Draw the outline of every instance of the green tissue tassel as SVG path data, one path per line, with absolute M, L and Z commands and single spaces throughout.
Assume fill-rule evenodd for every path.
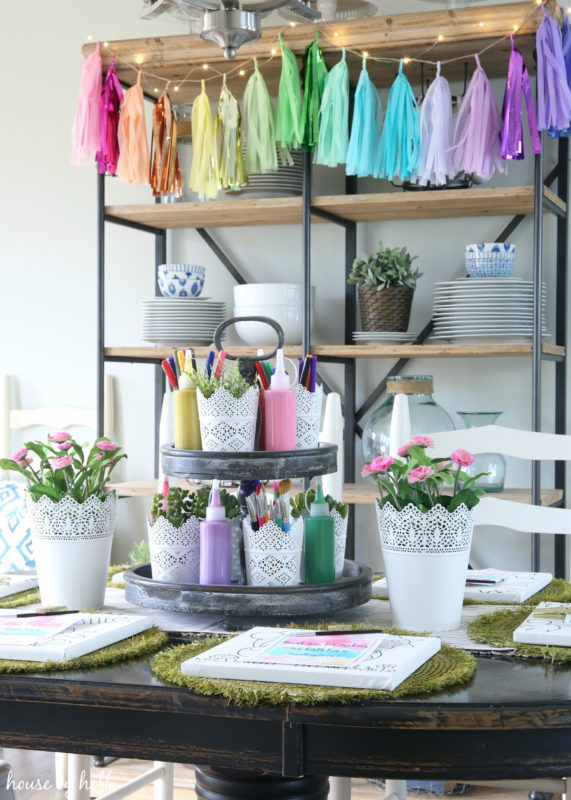
M 289 166 L 294 165 L 289 152 L 289 148 L 299 149 L 301 145 L 301 113 L 302 105 L 300 81 L 296 57 L 292 51 L 283 43 L 281 33 L 279 37 L 282 57 L 282 65 L 276 114 L 276 142 L 282 153 L 282 158 Z
M 349 74 L 346 62 L 345 48 L 342 49 L 342 60 L 336 64 L 327 75 L 319 115 L 319 127 L 318 146 L 314 159 L 314 163 L 321 164 L 332 167 L 346 163 L 348 145 L 349 141 L 348 129 L 349 103 Z
M 215 138 L 218 146 L 219 184 L 221 188 L 226 189 L 238 188 L 248 184 L 247 177 L 244 166 L 241 139 L 241 117 L 238 102 L 226 85 L 226 74 L 224 76 L 215 122 Z
M 302 149 L 312 153 L 318 143 L 319 129 L 319 111 L 323 95 L 327 69 L 318 42 L 318 31 L 311 45 L 307 48 L 305 56 L 305 84 L 302 114 Z
M 259 71 L 257 60 L 254 57 L 255 70 L 248 81 L 244 94 L 244 108 L 247 125 L 246 167 L 247 173 L 265 173 L 277 170 L 277 156 L 275 142 L 274 112 L 269 94 L 263 77 Z

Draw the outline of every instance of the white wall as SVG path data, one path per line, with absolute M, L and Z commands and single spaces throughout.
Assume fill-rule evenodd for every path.
M 0 370 L 16 377 L 13 401 L 27 407 L 60 403 L 89 407 L 95 399 L 96 317 L 96 168 L 75 168 L 70 165 L 70 135 L 83 59 L 80 46 L 89 37 L 105 40 L 184 32 L 166 21 L 151 23 L 138 20 L 140 0 L 60 0 L 55 5 L 33 0 L 27 3 L 10 3 L 3 13 L 5 71 L 2 75 L 3 123 L 0 129 L 0 148 L 4 191 L 0 199 L 2 269 Z M 505 425 L 528 427 L 530 422 L 531 364 L 528 359 L 415 360 L 406 371 L 434 374 L 436 399 L 452 414 L 460 410 L 502 410 Z M 473 219 L 369 224 L 359 226 L 358 252 L 374 250 L 380 237 L 386 245 L 406 244 L 418 257 L 423 273 L 413 305 L 412 327 L 419 328 L 431 317 L 432 282 L 462 275 L 462 253 L 465 242 L 494 238 L 508 218 Z M 107 225 L 107 345 L 144 344 L 139 335 L 139 302 L 154 295 L 154 242 L 151 236 Z M 119 402 L 116 438 L 130 455 L 118 478 L 134 480 L 152 475 L 153 367 L 110 364 L 107 369 L 117 377 Z M 301 233 L 298 226 L 225 229 L 213 232 L 249 279 L 298 280 L 301 275 Z M 314 342 L 339 342 L 338 322 L 343 300 L 343 232 L 329 225 L 315 225 L 312 234 L 313 283 L 318 287 Z M 205 295 L 226 301 L 231 309 L 233 281 L 194 231 L 169 235 L 172 258 L 207 265 Z M 497 567 L 526 567 L 529 563 L 527 538 L 513 535 L 497 538 L 493 530 L 479 534 L 474 547 L 478 558 Z M 131 541 L 144 538 L 146 502 L 128 500 L 121 503 L 113 560 L 124 558 Z M 371 509 L 359 509 L 357 555 L 378 567 L 380 556 Z M 358 363 L 358 401 L 362 401 L 391 364 L 387 359 Z M 531 220 L 527 220 L 513 237 L 519 249 L 515 276 L 531 276 Z M 108 202 L 150 202 L 150 191 L 106 179 Z M 532 183 L 531 158 L 510 166 L 509 176 L 496 179 L 497 185 Z M 315 174 L 315 193 L 342 190 L 343 175 L 320 167 Z M 546 430 L 552 427 L 553 365 L 544 365 L 544 418 Z M 550 218 L 545 227 L 547 280 L 552 284 L 555 224 Z M 383 5 L 383 13 L 439 8 L 416 0 Z M 528 466 L 509 464 L 508 485 L 527 485 Z M 361 190 L 384 191 L 387 184 L 377 181 L 362 181 Z M 327 370 L 333 384 L 343 387 L 340 367 Z M 553 162 L 555 147 L 550 145 L 546 158 L 546 173 Z M 553 328 L 553 297 L 548 305 L 548 325 Z M 494 82 L 498 98 L 503 92 L 502 81 Z

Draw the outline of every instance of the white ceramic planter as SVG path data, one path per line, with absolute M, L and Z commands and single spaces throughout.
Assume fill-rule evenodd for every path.
M 348 514 L 344 519 L 335 508 L 329 512 L 329 516 L 333 518 L 334 522 L 334 537 L 335 580 L 339 580 L 343 575 L 345 555 L 348 518 Z
M 113 492 L 102 501 L 93 495 L 81 504 L 69 497 L 56 502 L 44 496 L 34 503 L 28 495 L 27 503 L 42 606 L 64 606 L 81 610 L 99 609 L 103 606 L 109 566 L 116 511 L 116 496 Z
M 167 582 L 193 584 L 199 584 L 200 558 L 200 519 L 193 516 L 178 528 L 164 517 L 158 517 L 153 524 L 148 524 L 149 546 L 151 558 L 151 566 L 153 579 Z
M 377 501 L 376 508 L 388 590 L 394 625 L 410 630 L 423 631 L 441 631 L 457 629 L 460 624 L 467 568 L 472 538 L 474 514 L 463 505 L 451 514 L 443 506 L 436 506 L 425 514 L 411 504 L 399 512 L 387 503 L 381 510 Z
M 202 445 L 203 451 L 229 452 L 249 452 L 254 449 L 258 406 L 258 393 L 256 387 L 251 387 L 238 399 L 234 398 L 224 387 L 216 390 L 210 398 L 206 398 L 199 389 L 197 393 L 197 397 Z
M 318 447 L 321 422 L 321 415 L 323 392 L 322 386 L 320 384 L 316 386 L 315 392 L 309 392 L 305 387 L 298 383 L 296 389 L 296 449 L 309 449 Z
M 267 522 L 257 531 L 253 531 L 249 520 L 247 517 L 243 523 L 247 584 L 253 586 L 295 586 L 301 583 L 301 567 L 303 543 L 303 518 L 292 521 L 290 531 L 285 533 L 274 521 Z

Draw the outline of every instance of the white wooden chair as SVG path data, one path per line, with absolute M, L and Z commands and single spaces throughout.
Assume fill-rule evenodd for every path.
M 9 375 L 3 374 L 0 377 L 0 456 L 10 458 L 12 451 L 11 435 L 13 431 L 35 426 L 44 426 L 57 430 L 78 426 L 90 428 L 95 432 L 97 428 L 96 413 L 95 409 L 82 409 L 66 406 L 56 406 L 34 409 L 11 408 L 11 380 Z M 91 757 L 79 754 L 55 753 L 55 777 L 56 789 L 62 790 L 67 786 L 67 800 L 90 800 L 90 785 Z M 173 800 L 173 764 L 165 762 L 155 762 L 154 767 L 135 779 L 114 790 L 99 796 L 98 800 L 119 800 L 137 791 L 149 783 L 154 782 L 154 800 Z M 104 435 L 113 438 L 114 424 L 114 388 L 112 376 L 106 374 L 104 386 Z M 0 474 L 0 479 L 8 476 Z

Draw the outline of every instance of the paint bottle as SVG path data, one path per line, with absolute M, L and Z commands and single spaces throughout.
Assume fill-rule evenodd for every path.
M 278 349 L 276 367 L 271 379 L 271 385 L 265 393 L 264 400 L 265 417 L 264 421 L 265 439 L 265 449 L 269 451 L 296 450 L 296 390 L 291 387 L 289 378 L 284 368 L 283 349 Z
M 228 586 L 231 582 L 232 560 L 232 529 L 231 522 L 225 517 L 225 509 L 220 500 L 219 485 L 218 480 L 214 479 L 208 507 L 206 511 L 206 519 L 200 522 L 200 585 L 207 585 L 215 584 Z
M 319 483 L 316 489 L 316 497 L 310 508 L 310 516 L 305 518 L 304 527 L 305 555 L 305 583 L 309 585 L 332 582 L 335 580 L 334 547 L 334 520 L 329 515 L 329 507 L 324 498 L 321 484 Z

